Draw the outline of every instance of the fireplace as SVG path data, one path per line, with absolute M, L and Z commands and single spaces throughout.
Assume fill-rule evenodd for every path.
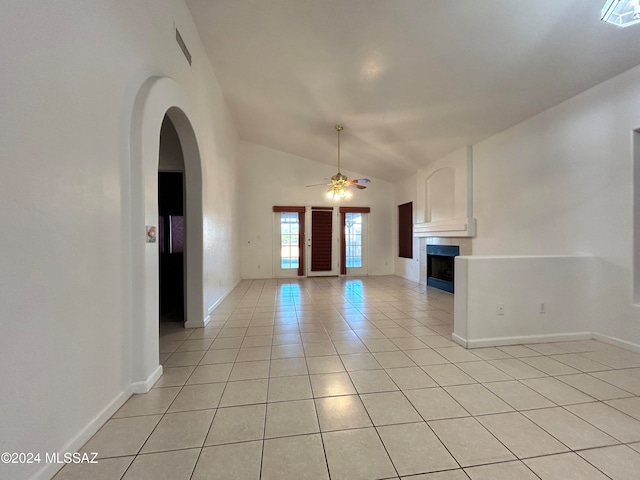
M 454 293 L 454 258 L 460 254 L 460 246 L 444 245 L 427 245 L 427 255 L 426 259 L 427 273 L 427 285 L 452 293 Z

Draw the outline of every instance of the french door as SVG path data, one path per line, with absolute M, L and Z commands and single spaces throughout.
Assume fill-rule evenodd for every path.
M 337 243 L 337 239 L 336 218 L 333 207 L 311 207 L 308 218 L 309 226 L 307 230 L 311 234 L 306 238 L 309 262 L 308 263 L 307 276 L 335 276 L 339 275 L 338 260 L 335 250 Z
M 368 213 L 348 212 L 344 214 L 343 225 L 342 258 L 341 265 L 345 265 L 341 269 L 343 274 L 357 276 L 364 276 L 368 274 Z
M 368 275 L 368 235 L 369 207 L 322 207 L 274 206 L 274 272 L 276 277 L 310 276 Z
M 288 277 L 303 276 L 305 273 L 305 257 L 304 253 L 305 225 L 305 207 L 293 206 L 274 206 L 274 263 L 273 268 L 275 277 Z
M 340 253 L 340 273 L 343 275 L 350 275 L 361 276 L 368 275 L 368 226 L 370 207 L 340 207 L 341 230 Z

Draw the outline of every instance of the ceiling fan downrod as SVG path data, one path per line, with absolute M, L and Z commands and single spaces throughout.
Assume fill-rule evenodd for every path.
M 339 124 L 335 125 L 335 128 L 338 133 L 338 175 L 342 174 L 341 173 L 340 162 L 340 133 L 343 129 L 343 126 Z

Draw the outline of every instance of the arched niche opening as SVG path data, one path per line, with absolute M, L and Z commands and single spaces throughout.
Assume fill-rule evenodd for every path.
M 131 339 L 133 392 L 144 392 L 149 390 L 163 372 L 159 360 L 159 260 L 158 243 L 150 240 L 148 233 L 150 228 L 158 229 L 158 177 L 162 123 L 167 119 L 171 122 L 179 141 L 184 163 L 184 182 L 185 238 L 184 279 L 185 327 L 201 327 L 205 323 L 203 292 L 203 223 L 202 200 L 202 165 L 197 139 L 190 118 L 194 118 L 192 107 L 184 91 L 174 80 L 164 77 L 151 77 L 141 87 L 137 94 L 132 117 L 130 143 L 131 152 L 130 183 L 131 224 L 130 229 L 131 253 L 131 307 L 133 323 Z
M 425 179 L 425 222 L 433 222 L 452 219 L 455 217 L 455 169 L 447 167 L 437 170 Z

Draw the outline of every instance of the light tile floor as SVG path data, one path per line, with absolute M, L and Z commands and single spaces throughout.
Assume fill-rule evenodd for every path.
M 592 340 L 465 350 L 452 342 L 453 296 L 394 277 L 242 281 L 213 313 L 208 327 L 189 330 L 163 324 L 159 346 L 165 374 L 148 394 L 134 395 L 83 448 L 101 453 L 98 465 L 67 465 L 55 479 L 152 480 L 252 479 L 363 479 L 404 478 L 416 480 L 638 479 L 640 464 L 640 354 Z

